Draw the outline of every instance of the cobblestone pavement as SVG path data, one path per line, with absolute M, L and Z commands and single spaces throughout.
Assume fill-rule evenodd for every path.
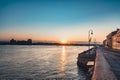
M 120 80 L 120 52 L 117 51 L 117 52 L 113 50 L 104 48 L 101 48 L 101 50 L 103 53 L 105 58 L 108 62 L 110 65 L 112 70 L 118 79 L 119 80 Z

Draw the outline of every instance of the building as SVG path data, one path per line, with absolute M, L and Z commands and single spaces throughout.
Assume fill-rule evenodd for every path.
M 12 39 L 11 38 L 10 43 L 11 45 L 15 45 L 16 44 L 16 40 Z
M 20 41 L 20 40 L 15 43 L 18 45 L 27 45 L 27 41 L 23 40 Z
M 103 42 L 104 47 L 108 47 L 107 40 L 106 38 Z
M 104 46 L 110 48 L 116 49 L 120 49 L 120 29 L 117 29 L 117 30 L 110 33 L 106 36 L 106 40 L 103 41 Z
M 10 45 L 32 45 L 32 39 L 28 39 L 27 41 L 23 40 L 19 40 L 17 41 L 13 39 L 10 40 Z
M 27 42 L 28 45 L 31 45 L 32 43 L 32 39 L 28 39 Z
M 113 37 L 112 40 L 113 38 L 112 44 L 112 48 L 116 49 L 120 49 L 120 29 L 118 29 L 116 33 Z

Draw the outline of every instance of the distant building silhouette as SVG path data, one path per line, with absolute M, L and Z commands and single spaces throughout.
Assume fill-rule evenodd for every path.
M 27 41 L 23 40 L 20 41 L 20 40 L 17 41 L 13 39 L 11 39 L 10 42 L 11 45 L 32 45 L 32 39 L 28 39 Z
M 27 42 L 28 45 L 31 45 L 32 43 L 32 39 L 28 39 Z
M 16 40 L 12 39 L 11 38 L 10 43 L 11 45 L 15 45 L 16 44 Z
M 21 41 L 17 41 L 17 45 L 27 45 L 27 41 L 23 40 Z

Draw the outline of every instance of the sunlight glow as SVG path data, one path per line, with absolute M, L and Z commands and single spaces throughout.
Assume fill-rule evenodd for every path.
M 67 39 L 63 38 L 62 40 L 61 38 L 61 43 L 63 44 L 67 43 Z

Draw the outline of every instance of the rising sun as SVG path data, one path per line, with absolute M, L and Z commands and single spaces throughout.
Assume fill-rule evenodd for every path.
M 61 43 L 63 44 L 67 43 L 67 39 L 61 39 Z

